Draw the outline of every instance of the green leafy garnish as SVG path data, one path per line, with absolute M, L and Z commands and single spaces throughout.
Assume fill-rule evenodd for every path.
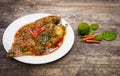
M 95 30 L 97 30 L 99 27 L 100 26 L 96 23 L 90 25 L 90 29 Z
M 90 35 L 94 34 L 94 30 L 97 30 L 99 27 L 100 26 L 96 23 L 92 24 L 91 23 L 88 35 Z
M 88 34 L 89 32 L 90 27 L 87 23 L 83 22 L 79 24 L 78 29 L 80 35 L 84 35 L 83 36 Z
M 88 35 L 92 35 L 94 32 L 94 30 L 90 29 Z
M 95 43 L 102 41 L 103 39 L 107 41 L 111 41 L 115 39 L 116 39 L 117 35 L 116 33 L 110 31 L 106 31 L 104 32 L 100 35 L 101 34 L 97 35 L 94 35 L 94 31 L 98 29 L 99 29 L 99 25 L 96 23 L 94 23 L 89 26 L 90 25 L 84 22 L 80 23 L 78 26 L 78 30 L 81 36 L 82 34 L 83 36 L 83 37 L 82 41 L 89 42 L 97 42 Z M 94 36 L 95 36 L 95 37 L 94 38 Z
M 102 36 L 104 40 L 111 41 L 115 39 L 116 39 L 117 35 L 116 33 L 110 31 L 106 31 L 102 33 Z
M 97 40 L 101 41 L 103 39 L 102 36 L 103 35 L 96 35 L 95 39 L 94 37 L 93 40 Z

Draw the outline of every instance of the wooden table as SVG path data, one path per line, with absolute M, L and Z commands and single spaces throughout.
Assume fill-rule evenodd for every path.
M 69 0 L 41 0 L 0 0 L 0 76 L 120 76 L 120 0 Z M 56 61 L 47 64 L 39 65 L 33 65 L 22 63 L 13 59 L 6 58 L 6 52 L 2 44 L 2 37 L 4 32 L 8 25 L 16 19 L 24 15 L 31 14 L 33 13 L 49 13 L 61 16 L 63 18 L 70 23 L 70 24 L 74 31 L 75 35 L 75 40 L 74 44 L 72 48 L 68 54 L 62 58 Z M 80 41 L 80 37 L 77 30 L 77 27 L 80 22 L 97 23 L 100 25 L 100 29 L 96 31 L 96 33 L 100 33 L 106 30 L 113 31 L 117 33 L 118 35 L 117 39 L 113 41 L 109 42 L 107 41 L 103 41 L 99 44 L 92 44 L 81 42 Z

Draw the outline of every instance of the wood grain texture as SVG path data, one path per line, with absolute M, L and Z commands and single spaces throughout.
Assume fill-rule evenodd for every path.
M 120 0 L 69 0 L 18 0 L 0 0 L 0 76 L 120 76 Z M 16 19 L 24 15 L 31 14 L 33 13 L 49 13 L 60 16 L 70 23 L 70 24 L 74 31 L 75 35 L 75 42 L 72 48 L 68 54 L 62 58 L 58 60 L 51 63 L 40 65 L 35 65 L 25 64 L 17 61 L 13 59 L 6 58 L 6 52 L 2 44 L 2 37 L 4 32 L 8 25 Z M 103 41 L 99 44 L 92 44 L 80 42 L 80 37 L 77 30 L 78 23 L 85 21 L 83 22 L 93 23 L 97 23 L 100 25 L 100 29 L 96 31 L 96 33 L 100 33 L 106 30 L 115 31 L 118 35 L 117 39 L 111 42 Z

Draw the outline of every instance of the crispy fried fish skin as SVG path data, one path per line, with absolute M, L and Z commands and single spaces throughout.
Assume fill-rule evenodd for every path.
M 14 43 L 13 42 L 12 47 L 7 54 L 7 57 L 14 57 L 26 55 L 40 55 L 45 54 L 45 50 L 49 50 L 47 49 L 51 48 L 65 35 L 66 31 L 66 27 L 62 25 L 59 25 L 60 21 L 61 23 L 61 18 L 58 16 L 46 16 L 48 17 L 44 17 L 32 23 L 28 24 L 24 26 L 16 33 Z M 36 35 L 38 36 L 33 36 L 33 34 L 38 33 L 38 32 L 40 33 Z M 29 31 L 30 30 L 32 31 L 32 33 Z M 39 30 L 38 28 L 39 25 Z M 29 30 L 28 29 L 29 27 Z
M 48 17 L 43 17 L 43 18 L 36 21 L 35 23 L 40 25 L 41 26 L 43 26 L 50 23 L 56 24 L 56 25 L 60 23 L 61 21 L 61 17 L 57 16 L 46 16 Z M 39 23 L 40 23 L 41 24 L 39 24 Z

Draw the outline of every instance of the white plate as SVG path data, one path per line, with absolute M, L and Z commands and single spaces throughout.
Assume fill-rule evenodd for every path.
M 47 55 L 41 56 L 26 56 L 14 57 L 14 59 L 15 59 L 22 62 L 32 64 L 42 64 L 51 62 L 56 60 L 62 57 L 66 54 L 68 53 L 72 46 L 74 42 L 74 33 L 70 25 L 63 19 L 62 20 L 62 24 L 68 24 L 66 31 L 67 30 L 65 38 L 63 43 L 59 49 L 52 53 Z M 40 13 L 36 13 L 38 14 L 32 14 L 24 16 L 20 18 L 19 18 L 10 24 L 5 31 L 3 35 L 3 45 L 6 51 L 8 52 L 11 47 L 13 42 L 14 42 L 14 36 L 17 31 L 24 25 L 35 21 L 36 20 L 49 15 L 51 14 Z

